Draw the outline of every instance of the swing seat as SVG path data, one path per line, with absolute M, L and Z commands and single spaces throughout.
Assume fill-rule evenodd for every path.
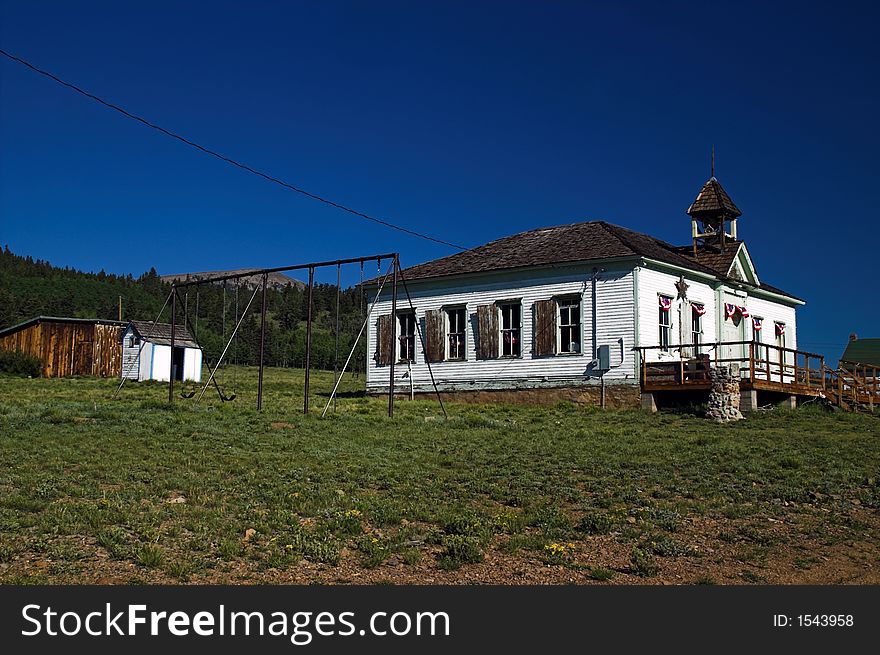
M 196 392 L 197 391 L 193 390 L 189 392 L 181 392 L 180 394 L 181 398 L 188 399 L 192 398 L 195 396 Z

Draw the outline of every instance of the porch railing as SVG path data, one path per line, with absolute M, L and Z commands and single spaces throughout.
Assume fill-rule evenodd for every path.
M 751 341 L 735 341 L 698 344 L 682 344 L 666 346 L 640 346 L 635 348 L 639 355 L 640 380 L 643 387 L 705 386 L 709 384 L 709 368 L 735 363 L 739 364 L 741 380 L 762 386 L 788 385 L 816 391 L 824 391 L 826 382 L 824 356 L 804 351 Z

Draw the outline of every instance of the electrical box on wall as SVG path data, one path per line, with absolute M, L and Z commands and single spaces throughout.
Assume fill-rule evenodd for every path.
M 597 350 L 598 370 L 607 371 L 611 369 L 610 360 L 610 345 L 600 345 Z

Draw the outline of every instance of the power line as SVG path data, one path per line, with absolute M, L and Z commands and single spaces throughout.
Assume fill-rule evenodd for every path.
M 467 248 L 392 223 L 369 215 L 318 195 L 286 182 L 201 145 L 136 115 L 81 88 L 12 54 L 0 49 L 0 54 L 62 85 L 123 115 L 213 157 L 286 188 L 333 207 L 359 217 L 398 231 L 456 249 L 463 251 Z

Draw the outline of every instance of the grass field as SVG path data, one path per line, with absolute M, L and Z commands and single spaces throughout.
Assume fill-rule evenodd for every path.
M 450 421 L 444 421 L 434 401 L 399 401 L 393 421 L 384 415 L 386 401 L 357 395 L 359 380 L 347 382 L 335 416 L 319 418 L 333 375 L 313 373 L 313 414 L 301 415 L 302 371 L 268 370 L 264 412 L 254 410 L 255 372 L 237 371 L 234 403 L 219 403 L 214 395 L 198 407 L 180 398 L 169 408 L 166 386 L 128 384 L 116 401 L 109 400 L 115 382 L 89 379 L 35 380 L 0 378 L 0 583 L 571 583 L 880 583 L 880 454 L 877 417 L 807 409 L 761 413 L 737 424 L 717 425 L 691 415 L 587 410 L 569 405 L 550 407 L 450 404 Z

